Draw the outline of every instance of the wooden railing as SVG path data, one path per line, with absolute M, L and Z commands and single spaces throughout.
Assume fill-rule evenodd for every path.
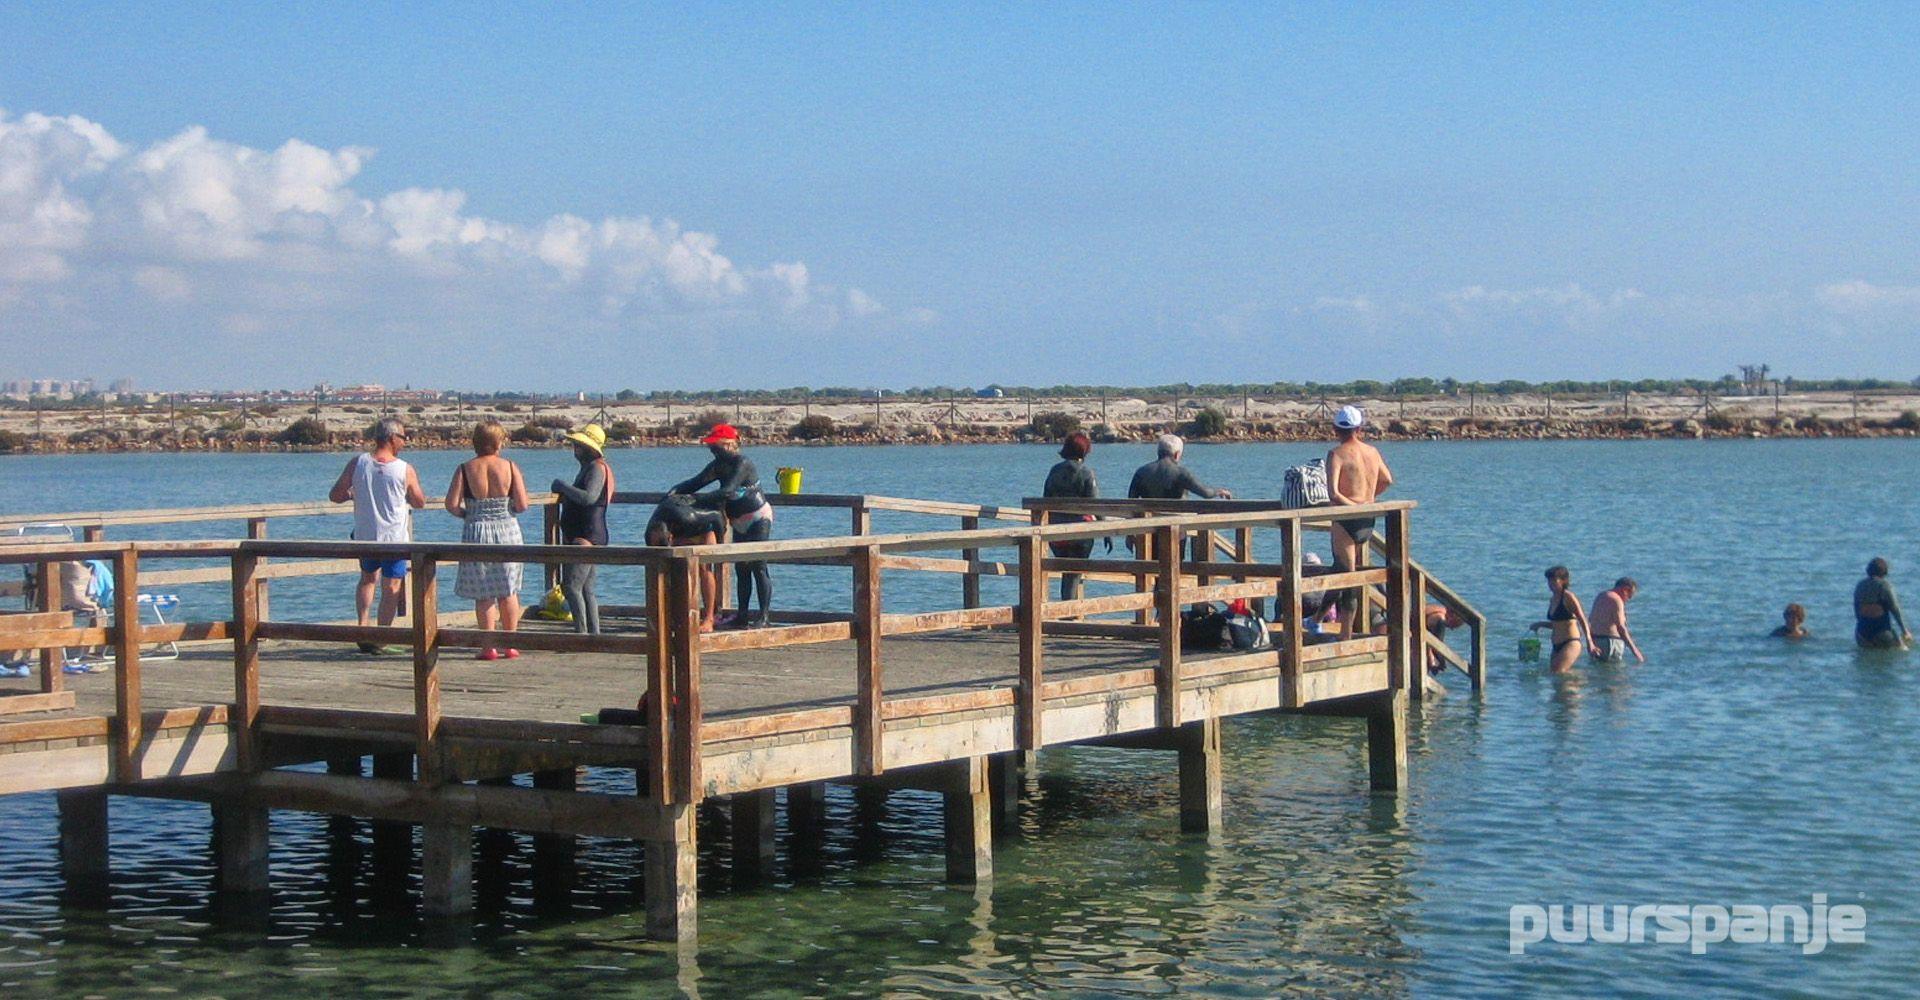
M 1415 629 L 1423 659 L 1429 655 L 1465 674 L 1476 692 L 1484 687 L 1486 659 L 1486 616 L 1409 556 L 1404 557 L 1412 575 L 1411 605 L 1416 609 L 1416 622 L 1424 627 L 1424 609 L 1430 600 L 1461 618 L 1469 634 L 1469 647 L 1463 655 L 1442 638 L 1421 627 Z M 1267 499 L 1233 500 L 1174 500 L 1026 498 L 1022 505 L 1042 521 L 1052 515 L 1089 515 L 1100 518 L 1135 518 L 1152 515 L 1227 510 L 1250 512 L 1286 510 L 1278 501 Z M 1251 531 L 1238 529 L 1232 542 L 1223 537 L 1209 537 L 1202 547 L 1207 558 L 1222 554 L 1230 561 L 1253 562 Z M 1301 519 L 1302 530 L 1329 532 L 1331 519 L 1364 516 L 1359 508 L 1309 508 L 1327 515 L 1324 519 Z M 1394 561 L 1391 532 L 1377 532 L 1369 547 L 1390 564 Z M 1379 594 L 1371 588 L 1363 592 L 1362 621 L 1367 620 Z M 1417 699 L 1424 692 L 1424 685 L 1415 685 L 1410 693 Z
M 446 718 L 441 705 L 438 657 L 444 649 L 498 647 L 635 656 L 646 660 L 641 746 L 648 791 L 662 804 L 694 802 L 703 797 L 702 747 L 713 741 L 834 726 L 851 727 L 857 774 L 886 771 L 885 733 L 894 720 L 1011 704 L 1020 749 L 1043 746 L 1046 700 L 1134 682 L 1152 686 L 1158 725 L 1178 724 L 1183 684 L 1234 671 L 1278 668 L 1283 708 L 1305 705 L 1305 673 L 1350 656 L 1380 662 L 1379 689 L 1406 689 L 1417 675 L 1420 627 L 1414 565 L 1407 552 L 1409 502 L 1330 510 L 1252 509 L 1134 516 L 1128 519 L 668 548 L 273 540 L 88 543 L 0 547 L 0 564 L 48 565 L 72 559 L 111 558 L 119 576 L 114 622 L 106 627 L 10 629 L 0 620 L 0 646 L 43 648 L 101 643 L 113 646 L 116 671 L 112 741 L 116 780 L 137 780 L 144 711 L 140 681 L 140 646 L 173 639 L 230 639 L 234 646 L 234 695 L 227 711 L 242 768 L 262 767 L 255 739 L 264 714 L 288 713 L 348 735 L 367 726 L 372 713 L 261 704 L 259 643 L 270 640 L 404 645 L 412 651 L 414 702 L 410 726 L 423 782 L 453 781 L 444 748 L 449 736 L 509 731 L 595 741 L 612 728 L 553 722 Z M 442 625 L 439 616 L 439 567 L 464 561 L 509 561 L 557 566 L 575 562 L 641 568 L 647 581 L 639 631 L 597 636 L 524 630 L 512 633 Z M 853 641 L 853 697 L 843 706 L 707 722 L 701 700 L 702 658 L 736 651 Z M 411 620 L 406 626 L 363 626 L 272 620 L 262 601 L 266 560 L 330 560 L 411 559 Z M 851 569 L 852 612 L 799 612 L 780 616 L 776 628 L 700 633 L 700 572 L 706 567 L 748 559 Z M 887 637 L 995 627 L 1014 630 L 1018 683 L 926 697 L 888 698 L 883 656 Z M 134 601 L 153 563 L 224 558 L 232 584 L 232 617 L 225 621 L 139 626 Z M 1274 647 L 1191 660 L 1181 649 L 1180 609 L 1187 604 L 1243 597 L 1278 600 Z M 1313 578 L 1303 575 L 1303 530 L 1337 516 L 1384 517 L 1387 560 L 1383 566 Z M 1306 644 L 1300 598 L 1307 593 L 1346 588 L 1376 588 L 1385 594 L 1387 633 L 1316 645 Z M 1091 635 L 1151 642 L 1157 650 L 1151 666 L 1098 677 L 1048 680 L 1044 638 Z M 884 578 L 889 571 L 956 573 L 972 581 L 959 608 L 908 613 L 883 611 Z M 1048 544 L 1105 537 L 1139 539 L 1134 559 L 1066 559 L 1049 556 Z M 1282 555 L 1278 563 L 1213 561 L 1211 539 L 1231 533 L 1250 560 L 1256 531 L 1278 531 Z M 1023 516 L 1009 509 L 888 500 L 851 507 L 1017 521 Z M 1049 601 L 1049 577 L 1066 571 L 1123 585 L 1125 592 Z M 1019 587 L 1012 605 L 978 607 L 978 577 L 1010 570 Z M 58 690 L 59 674 L 43 665 L 42 686 Z M 1188 559 L 1188 537 L 1206 539 L 1198 559 Z M 1004 562 L 980 559 L 985 550 L 1012 550 Z M 1100 620 L 1099 615 L 1143 615 L 1144 621 Z

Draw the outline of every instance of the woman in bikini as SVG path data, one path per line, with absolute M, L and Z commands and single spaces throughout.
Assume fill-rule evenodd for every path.
M 1552 628 L 1551 672 L 1560 673 L 1570 671 L 1584 651 L 1591 630 L 1581 603 L 1570 591 L 1570 573 L 1565 566 L 1556 566 L 1544 571 L 1551 595 L 1546 619 L 1532 624 L 1530 628 L 1535 631 L 1544 628 Z

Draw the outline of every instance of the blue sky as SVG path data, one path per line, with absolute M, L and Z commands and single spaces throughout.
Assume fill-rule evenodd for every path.
M 543 388 L 1320 380 L 1424 374 L 1477 378 L 1715 376 L 1749 360 L 1802 376 L 1920 374 L 1920 180 L 1912 99 L 1920 90 L 1920 14 L 1904 6 L 1774 6 L 930 5 L 577 7 L 14 4 L 0 10 L 0 165 L 25 181 L 0 182 L 0 323 L 9 374 L 133 374 L 146 384 L 300 384 L 317 380 Z

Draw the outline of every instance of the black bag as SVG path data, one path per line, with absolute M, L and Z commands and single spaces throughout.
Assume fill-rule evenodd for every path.
M 1216 651 L 1233 647 L 1228 617 L 1209 603 L 1196 604 L 1183 613 L 1181 623 L 1181 646 L 1184 651 Z
M 1270 645 L 1270 636 L 1267 622 L 1258 616 L 1249 614 L 1230 614 L 1225 616 L 1231 647 L 1237 650 L 1249 650 L 1265 648 Z
M 1289 510 L 1329 505 L 1331 499 L 1328 487 L 1324 459 L 1318 459 L 1288 468 L 1283 478 L 1282 502 Z

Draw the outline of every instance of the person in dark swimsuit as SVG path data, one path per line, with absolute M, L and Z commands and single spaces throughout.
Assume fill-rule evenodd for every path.
M 760 485 L 755 465 L 739 451 L 739 431 L 727 423 L 714 426 L 704 440 L 713 458 L 697 475 L 672 487 L 671 493 L 692 496 L 697 507 L 722 512 L 733 527 L 733 542 L 756 542 L 770 540 L 775 514 Z M 773 591 L 771 573 L 765 560 L 735 562 L 737 612 L 722 627 L 732 628 L 763 627 L 768 624 Z M 758 614 L 750 616 L 748 610 L 758 590 Z M 716 487 L 707 493 L 697 492 L 711 483 Z
M 723 515 L 717 511 L 703 510 L 696 507 L 691 498 L 683 494 L 669 494 L 656 508 L 645 527 L 643 536 L 647 545 L 659 547 L 717 544 L 724 527 Z M 702 604 L 700 631 L 706 632 L 714 630 L 715 612 L 718 601 L 718 578 L 713 567 L 702 564 L 698 570 Z
M 1551 628 L 1552 632 L 1551 670 L 1555 673 L 1570 671 L 1582 654 L 1591 631 L 1582 603 L 1570 592 L 1570 572 L 1565 566 L 1554 566 L 1544 572 L 1551 594 L 1548 612 L 1545 620 L 1532 623 L 1531 629 Z
M 1051 468 L 1043 486 L 1043 497 L 1097 499 L 1099 495 L 1097 481 L 1093 471 L 1084 463 L 1092 448 L 1091 438 L 1084 432 L 1077 431 L 1067 436 L 1060 451 L 1061 460 Z M 1094 547 L 1093 539 L 1049 543 L 1054 556 L 1059 558 L 1086 559 L 1091 557 Z M 1062 573 L 1060 579 L 1060 600 L 1070 600 L 1082 596 L 1082 576 L 1078 573 Z M 1091 514 L 1050 514 L 1048 520 L 1052 523 L 1093 521 Z
M 606 513 L 614 491 L 614 478 L 610 467 L 603 456 L 605 433 L 597 424 L 588 424 L 582 430 L 565 435 L 581 468 L 571 484 L 559 479 L 552 480 L 551 489 L 561 497 L 559 521 L 563 544 L 604 546 L 610 543 Z M 602 631 L 594 586 L 598 565 L 591 563 L 568 563 L 562 567 L 561 586 L 571 612 L 576 632 L 596 634 Z
M 1891 570 L 1886 559 L 1876 557 L 1867 564 L 1865 577 L 1856 586 L 1853 597 L 1856 620 L 1855 642 L 1862 648 L 1905 650 L 1912 639 L 1888 575 Z

